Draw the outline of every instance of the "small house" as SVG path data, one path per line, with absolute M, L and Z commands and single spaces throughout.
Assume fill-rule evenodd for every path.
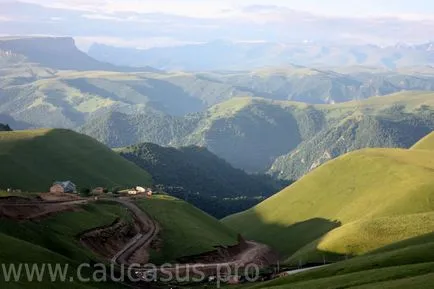
M 104 194 L 104 188 L 102 187 L 97 187 L 93 189 L 92 192 L 94 194 L 99 195 Z
M 50 188 L 50 192 L 55 193 L 76 193 L 77 191 L 76 185 L 70 181 L 64 181 L 62 182 L 57 182 L 53 183 L 52 187 Z
M 64 187 L 62 185 L 58 184 L 53 184 L 50 188 L 50 193 L 59 194 L 66 192 L 64 191 Z

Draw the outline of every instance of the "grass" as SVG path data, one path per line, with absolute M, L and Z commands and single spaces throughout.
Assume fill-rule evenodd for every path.
M 432 288 L 434 283 L 432 278 L 434 271 L 434 234 L 429 234 L 396 243 L 387 248 L 383 248 L 373 253 L 358 257 L 345 261 L 336 263 L 329 266 L 279 279 L 260 284 L 248 285 L 245 287 L 258 289 L 261 288 L 326 288 L 331 289 L 336 288 L 396 288 L 428 288 Z M 411 284 L 415 284 L 415 286 L 404 287 Z
M 129 218 L 128 214 L 123 207 L 118 205 L 100 204 L 89 205 L 83 206 L 81 210 L 73 212 L 63 212 L 51 217 L 40 220 L 36 222 L 32 221 L 18 222 L 7 219 L 0 219 L 0 232 L 15 238 L 26 241 L 33 244 L 44 248 L 48 248 L 52 251 L 73 260 L 80 261 L 88 261 L 95 258 L 93 254 L 81 246 L 77 238 L 79 234 L 87 230 L 111 224 L 118 218 L 121 217 L 125 219 Z
M 434 132 L 432 133 L 421 140 L 412 147 L 412 149 L 417 150 L 434 150 Z
M 83 232 L 95 228 L 111 224 L 118 218 L 129 220 L 131 217 L 122 206 L 115 204 L 97 204 L 82 206 L 80 210 L 60 213 L 54 216 L 36 221 L 29 221 L 17 222 L 5 219 L 0 219 L 0 245 L 2 249 L 0 253 L 0 264 L 18 264 L 22 263 L 35 264 L 69 264 L 68 276 L 77 277 L 76 269 L 81 262 L 91 264 L 98 261 L 97 257 L 79 243 L 78 236 Z M 1 288 L 114 288 L 120 288 L 120 286 L 108 283 L 95 284 L 97 283 L 82 284 L 77 282 L 52 283 L 47 273 L 42 283 L 22 281 L 18 283 L 6 283 L 2 276 L 0 283 Z M 85 276 L 91 276 L 92 272 L 88 269 Z
M 334 230 L 324 236 L 317 246 L 318 250 L 326 252 L 333 252 L 344 255 L 349 254 L 354 254 L 359 255 L 367 253 L 376 249 L 393 243 L 433 232 L 434 224 L 434 212 L 429 213 L 417 214 L 380 218 L 369 220 L 363 220 L 350 223 Z
M 434 155 L 431 151 L 391 149 L 367 149 L 348 154 L 329 162 L 310 173 L 294 184 L 248 211 L 228 217 L 223 220 L 226 225 L 250 238 L 269 244 L 281 252 L 284 256 L 289 257 L 298 250 L 310 244 L 335 228 L 331 224 L 344 225 L 328 236 L 330 241 L 324 247 L 326 253 L 345 253 L 355 254 L 380 247 L 412 236 L 426 233 L 432 220 L 425 223 L 426 219 L 405 215 L 431 213 L 434 208 Z M 405 220 L 407 229 L 414 225 L 411 232 L 398 233 L 403 227 L 395 227 L 396 233 L 387 237 L 375 230 L 386 227 L 395 219 L 400 221 Z M 351 248 L 354 232 L 365 234 L 355 248 Z M 313 220 L 322 220 L 323 226 L 315 225 L 307 236 L 300 227 L 310 228 Z
M 375 287 L 371 284 L 364 285 L 351 288 L 355 289 L 366 289 L 371 288 L 394 289 L 406 289 L 410 288 L 427 289 L 431 289 L 433 285 L 434 273 L 424 275 L 397 280 L 381 282 L 374 285 Z
M 214 250 L 214 246 L 221 245 L 233 245 L 237 243 L 237 235 L 233 232 L 222 225 L 219 221 L 187 203 L 183 201 L 169 196 L 158 195 L 148 199 L 138 201 L 138 205 L 161 225 L 161 237 L 163 242 L 163 246 L 161 252 L 154 252 L 151 262 L 160 263 L 173 261 L 181 257 L 194 255 Z
M 6 188 L 10 187 L 28 191 L 47 191 L 53 182 L 57 180 L 71 180 L 80 187 L 92 187 L 101 186 L 105 187 L 142 185 L 146 186 L 151 183 L 151 178 L 148 173 L 126 160 L 92 138 L 67 130 L 54 129 L 56 130 L 45 130 L 0 132 L 0 176 L 0 188 Z
M 432 263 L 428 263 L 413 265 L 401 266 L 386 268 L 370 270 L 348 274 L 299 282 L 275 286 L 259 287 L 258 288 L 276 288 L 311 289 L 319 289 L 326 288 L 330 289 L 347 288 L 351 288 L 361 286 L 368 286 L 365 288 L 383 288 L 378 283 L 394 281 L 395 282 L 401 279 L 417 276 L 429 274 L 434 277 L 434 262 Z

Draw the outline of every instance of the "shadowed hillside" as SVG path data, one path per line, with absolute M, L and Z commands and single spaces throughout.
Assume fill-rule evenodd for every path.
M 0 131 L 11 131 L 11 127 L 10 129 L 9 125 L 5 124 L 1 124 L 0 122 Z
M 111 186 L 131 186 L 141 184 L 145 186 L 151 184 L 151 178 L 148 173 L 119 156 L 108 148 L 91 138 L 68 130 L 36 130 L 28 131 L 0 132 L 0 139 L 0 172 L 0 188 L 7 188 L 11 187 L 31 191 L 47 191 L 54 180 L 71 180 L 80 187 Z
M 120 155 L 134 163 L 145 170 L 151 172 L 154 182 L 160 184 L 167 186 L 178 186 L 182 187 L 191 194 L 201 193 L 208 196 L 229 197 L 247 196 L 251 197 L 258 196 L 268 196 L 272 194 L 278 186 L 265 176 L 248 175 L 243 171 L 238 169 L 234 169 L 231 165 L 210 152 L 205 148 L 199 147 L 169 148 L 147 143 L 137 145 L 116 150 Z

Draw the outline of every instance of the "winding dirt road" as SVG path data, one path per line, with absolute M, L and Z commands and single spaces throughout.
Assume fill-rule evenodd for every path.
M 159 230 L 158 224 L 144 212 L 132 202 L 125 200 L 117 199 L 119 200 L 112 200 L 126 207 L 134 216 L 137 221 L 141 223 L 141 228 L 146 228 L 149 230 L 139 233 L 128 242 L 111 260 L 113 264 L 120 265 L 128 265 L 130 264 L 129 260 L 139 249 L 143 250 L 150 247 L 151 243 L 158 234 Z M 150 254 L 146 250 L 147 259 L 143 262 L 147 263 Z
M 156 238 L 160 230 L 158 223 L 153 220 L 149 215 L 128 199 L 104 199 L 99 200 L 110 201 L 120 204 L 129 210 L 133 215 L 140 228 L 140 232 L 136 235 L 120 250 L 111 258 L 111 262 L 117 266 L 125 265 L 130 266 L 136 254 L 140 255 L 140 261 L 146 264 L 149 260 L 149 249 L 153 240 Z M 195 268 L 199 268 L 204 271 L 209 272 L 213 274 L 224 268 L 244 267 L 250 264 L 255 264 L 261 266 L 273 264 L 277 259 L 270 260 L 272 250 L 266 245 L 251 241 L 246 241 L 247 247 L 237 255 L 231 258 L 226 262 L 198 264 L 178 264 L 171 268 L 164 268 L 165 272 L 176 270 L 178 272 L 183 271 L 187 272 Z M 3 204 L 12 207 L 24 207 L 34 205 L 45 206 L 49 208 L 52 206 L 62 206 L 62 210 L 75 206 L 96 202 L 96 200 L 90 199 L 85 200 L 57 201 L 21 201 L 13 203 Z M 135 270 L 144 274 L 150 272 L 150 268 L 138 267 Z M 163 268 L 158 268 L 157 271 L 162 272 Z

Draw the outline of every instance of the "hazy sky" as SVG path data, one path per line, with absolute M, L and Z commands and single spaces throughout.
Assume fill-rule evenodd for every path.
M 275 5 L 289 8 L 297 10 L 302 10 L 317 14 L 334 15 L 351 17 L 356 16 L 360 17 L 385 15 L 392 16 L 416 17 L 418 15 L 427 15 L 434 14 L 434 1 L 430 0 L 155 0 L 153 1 L 145 0 L 37 0 L 27 0 L 25 1 L 49 6 L 88 10 L 103 13 L 109 13 L 123 11 L 148 12 L 165 12 L 191 16 L 206 17 L 218 16 L 227 10 L 236 9 L 247 6 L 256 5 Z
M 83 49 L 96 42 L 119 46 L 140 47 L 168 46 L 190 43 L 202 43 L 221 39 L 242 42 L 250 41 L 279 42 L 304 41 L 367 43 L 385 45 L 400 43 L 421 43 L 434 40 L 434 1 L 430 0 L 151 0 L 0 0 L 0 35 L 39 35 L 72 36 Z

